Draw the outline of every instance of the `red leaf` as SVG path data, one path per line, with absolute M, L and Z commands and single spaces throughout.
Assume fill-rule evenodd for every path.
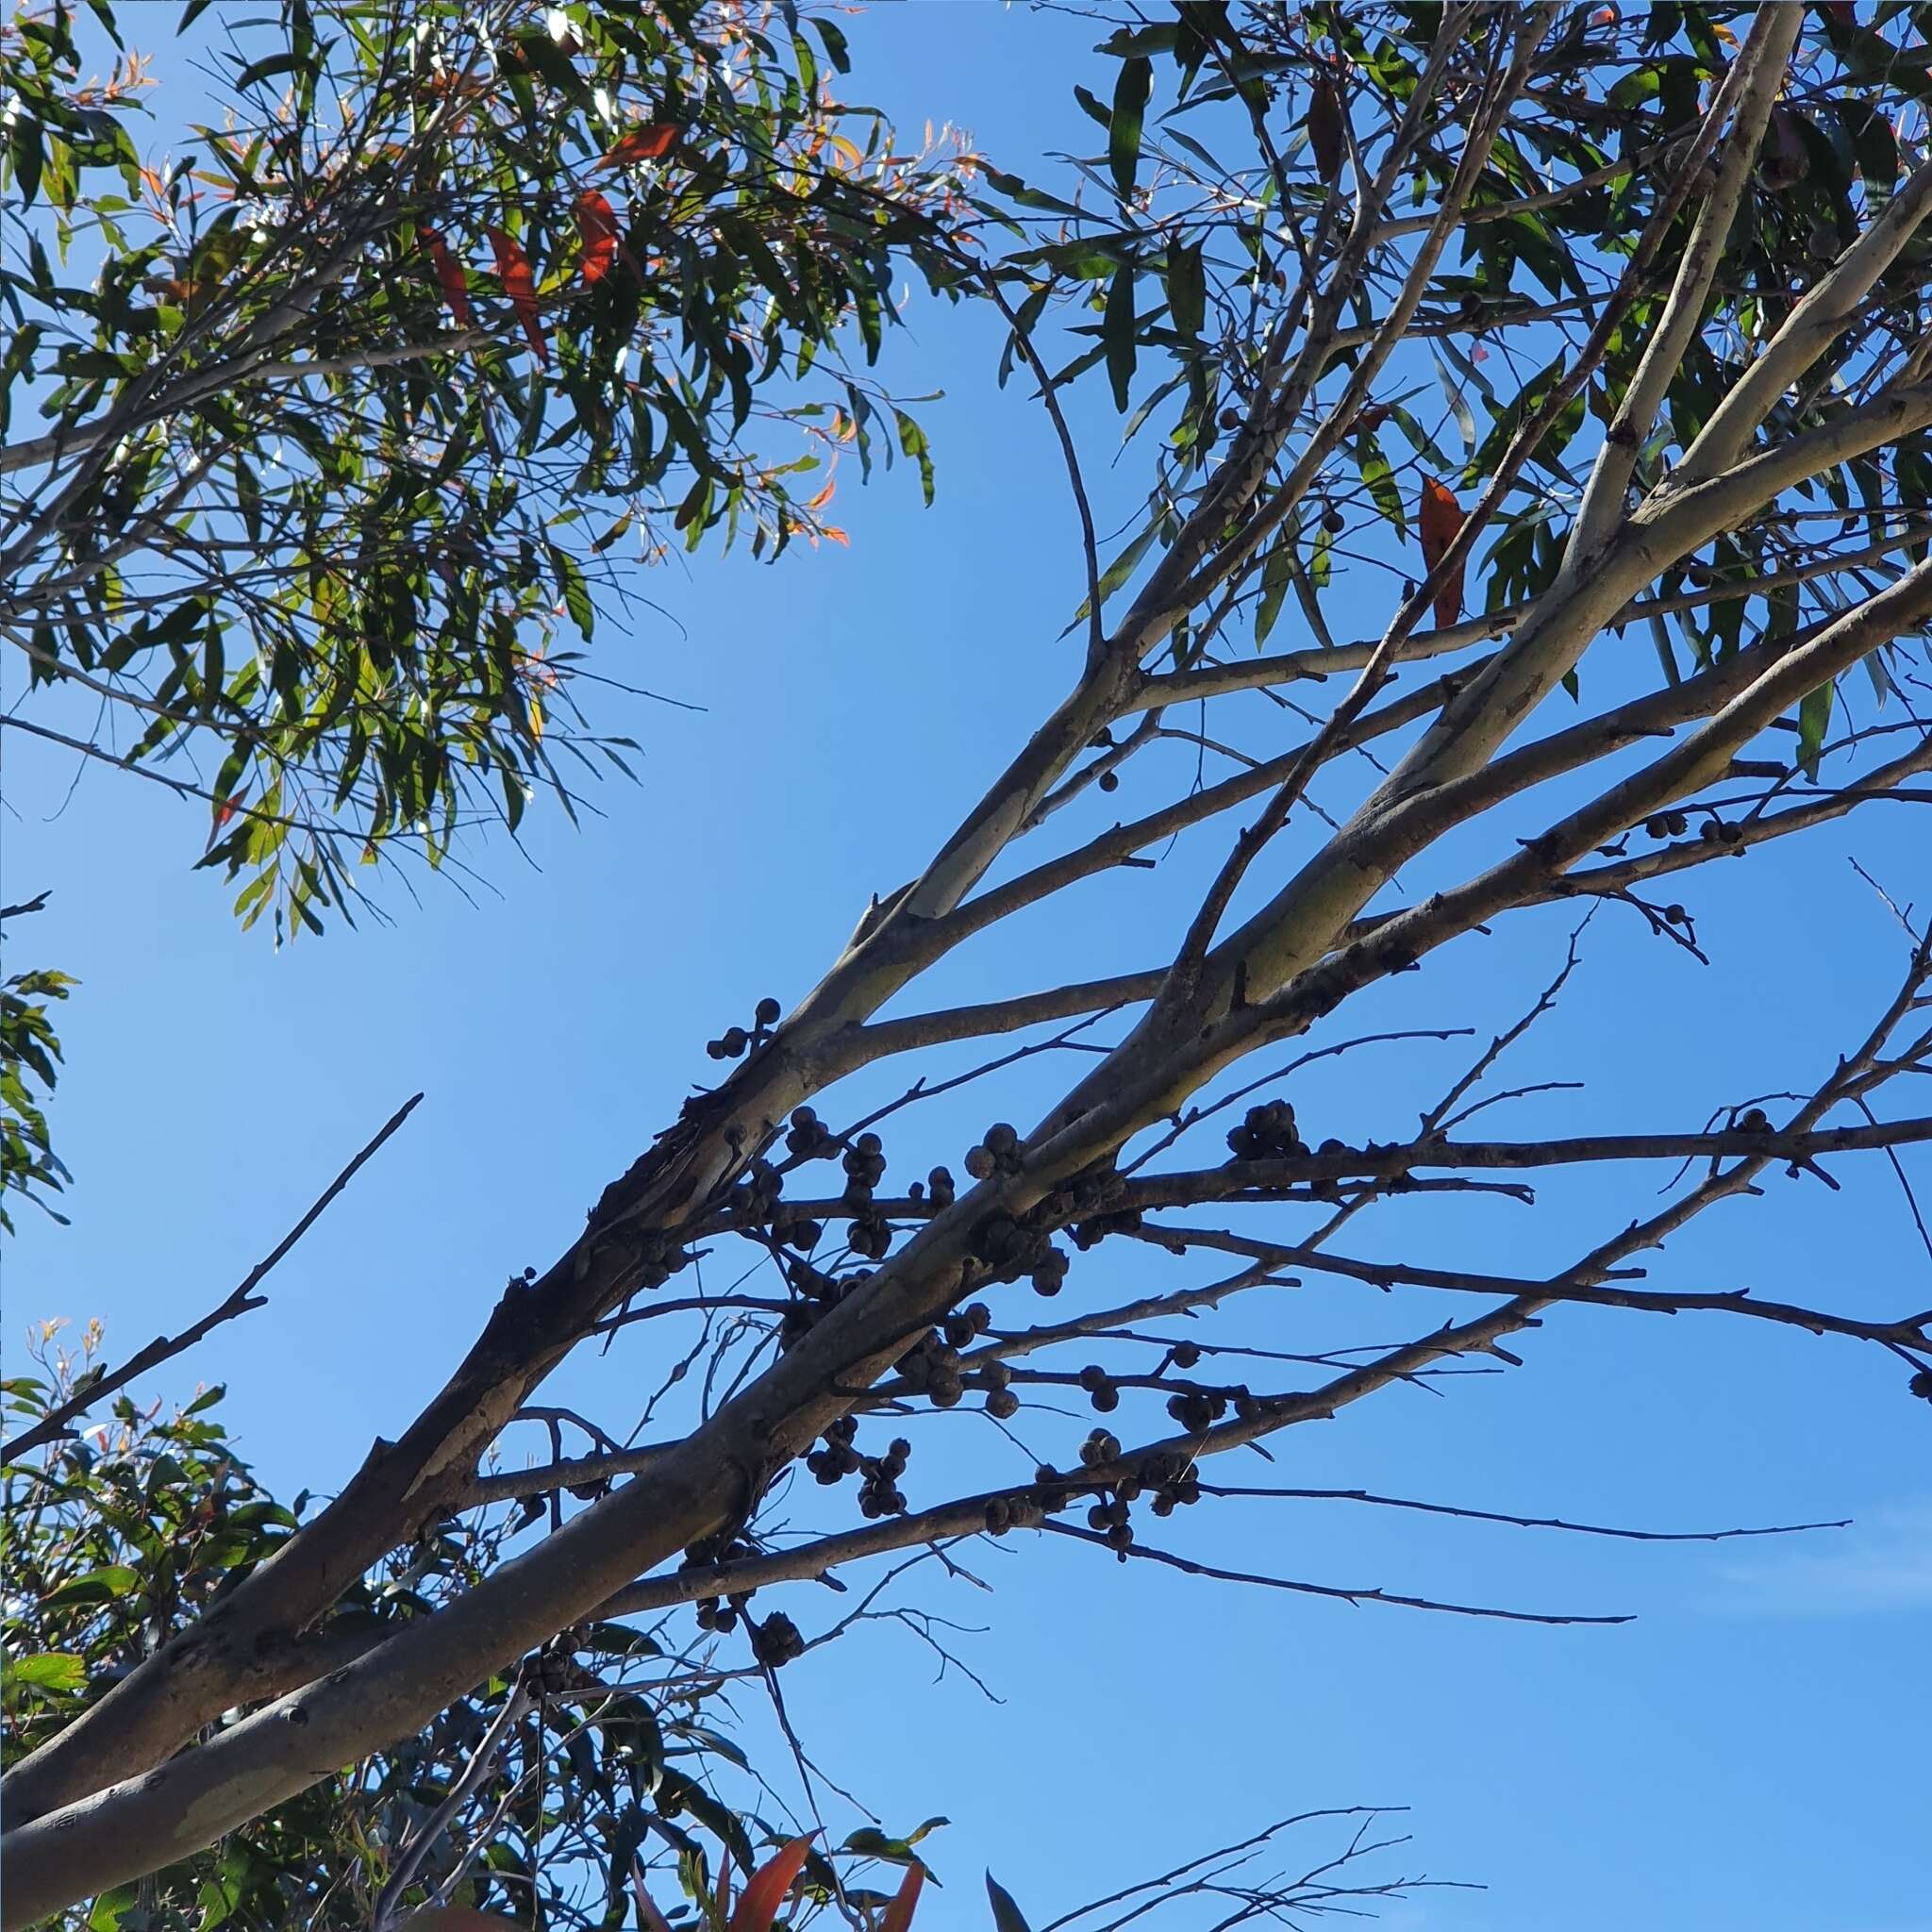
M 1321 180 L 1331 185 L 1338 181 L 1345 152 L 1345 112 L 1340 91 L 1328 72 L 1317 69 L 1310 85 L 1310 102 L 1305 125 Z
M 215 825 L 218 830 L 225 826 L 235 815 L 241 801 L 237 796 L 225 797 L 218 801 L 215 816 Z
M 767 1932 L 803 1865 L 811 1841 L 809 1836 L 796 1838 L 783 1846 L 748 1880 L 729 1923 L 728 1932 Z
M 880 1919 L 878 1932 L 908 1932 L 924 1877 L 924 1871 L 922 1865 L 914 1863 L 908 1866 L 899 1890 Z
M 1420 511 L 1420 537 L 1426 572 L 1433 573 L 1462 526 L 1466 515 L 1448 488 L 1435 478 L 1424 480 Z M 1463 598 L 1463 561 L 1459 559 L 1450 576 L 1439 588 L 1434 608 L 1438 625 L 1445 628 L 1459 621 Z
M 464 328 L 472 327 L 472 312 L 469 304 L 465 273 L 439 233 L 425 225 L 418 229 L 419 242 L 428 254 L 444 298 L 458 325 Z
M 658 159 L 667 154 L 683 130 L 675 123 L 652 121 L 633 129 L 621 138 L 600 159 L 598 166 L 621 166 L 646 159 Z
M 612 206 L 604 195 L 593 190 L 584 190 L 575 199 L 575 213 L 583 246 L 582 275 L 587 284 L 595 284 L 608 275 L 618 254 L 617 221 Z
M 548 343 L 539 322 L 535 280 L 528 261 L 519 244 L 501 229 L 491 225 L 485 230 L 495 255 L 497 270 L 527 340 L 540 361 L 547 366 L 549 359 Z
M 631 1886 L 636 1904 L 641 1932 L 671 1932 L 668 1924 L 647 1892 L 641 1861 L 634 1855 L 632 1860 Z

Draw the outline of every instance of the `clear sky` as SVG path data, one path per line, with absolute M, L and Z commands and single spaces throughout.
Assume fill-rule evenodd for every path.
M 552 1259 L 596 1194 L 711 1071 L 701 1045 L 769 992 L 791 1004 L 836 952 L 869 896 L 906 878 L 1074 670 L 1076 641 L 1056 641 L 1080 592 L 1075 530 L 1045 423 L 1017 385 L 995 391 L 991 320 L 913 302 L 886 367 L 902 391 L 946 391 L 924 410 L 941 469 L 934 510 L 903 474 L 839 496 L 852 548 L 669 566 L 646 587 L 662 609 L 612 645 L 618 673 L 707 708 L 624 713 L 646 752 L 640 787 L 604 786 L 580 835 L 542 814 L 526 845 L 475 854 L 493 891 L 387 892 L 394 921 L 272 951 L 265 926 L 242 935 L 219 883 L 189 872 L 204 808 L 16 741 L 6 747 L 5 895 L 54 890 L 14 959 L 75 973 L 55 1127 L 75 1178 L 64 1231 L 25 1211 L 6 1272 L 8 1341 L 41 1314 L 102 1315 L 118 1355 L 218 1300 L 403 1097 L 425 1091 L 418 1115 L 274 1276 L 272 1304 L 167 1371 L 155 1393 L 227 1381 L 229 1427 L 275 1490 L 331 1489 L 440 1384 L 512 1271 Z M 974 1559 L 995 1593 L 929 1579 L 916 1600 L 981 1632 L 951 1640 L 1001 1702 L 994 1706 L 892 1625 L 863 1632 L 786 1674 L 791 1714 L 830 1771 L 906 1824 L 941 1811 L 927 1931 L 986 1923 L 977 1873 L 990 1862 L 1036 1921 L 1291 1810 L 1364 1802 L 1412 1807 L 1402 1869 L 1487 1884 L 1389 1908 L 1402 1929 L 1912 1932 L 1928 1927 L 1924 1662 L 1932 1601 L 1932 1419 L 1887 1358 L 1777 1330 L 1566 1310 L 1524 1344 L 1527 1368 L 1385 1398 L 1279 1441 L 1274 1479 L 1667 1529 L 1855 1516 L 1849 1532 L 1762 1543 L 1649 1545 L 1451 1523 L 1340 1505 L 1230 1504 L 1177 1519 L 1168 1542 L 1221 1564 L 1522 1607 L 1640 1613 L 1621 1629 L 1540 1629 L 1246 1591 L 1019 1538 Z M 1815 1081 L 1896 981 L 1897 933 L 1846 861 L 1853 851 L 1902 895 L 1928 896 L 1923 833 L 1901 808 L 1695 883 L 1711 972 L 1605 916 L 1560 1012 L 1509 1064 L 1515 1081 L 1588 1080 L 1495 1117 L 1498 1131 L 1699 1126 L 1718 1105 Z M 1090 25 L 974 1 L 855 17 L 855 89 L 909 126 L 950 119 L 1023 172 L 1091 133 L 1070 91 L 1096 81 Z M 1894 1186 L 1878 1161 L 1713 1213 L 1657 1265 L 1672 1284 L 1822 1293 L 1860 1311 L 1924 1306 L 1929 1268 Z M 1664 1174 L 1598 1171 L 1543 1185 L 1540 1208 L 1413 1202 L 1377 1241 L 1518 1273 L 1561 1263 L 1652 1204 Z M 1296 1080 L 1304 1133 L 1392 1136 L 1461 1069 L 1465 1041 L 1369 1050 Z M 1400 1024 L 1507 1025 L 1560 962 L 1569 921 L 1554 913 L 1504 944 L 1464 941 L 1402 996 Z M 1048 925 L 948 970 L 947 989 L 982 997 L 1147 963 L 1171 932 L 1110 929 L 1100 899 L 1091 922 Z M 1429 1313 L 1391 1297 L 1344 1306 L 1331 1286 L 1305 1329 L 1275 1309 L 1245 1319 L 1277 1346 L 1398 1339 Z M 1107 514 L 1125 516 L 1143 474 L 1096 393 L 1080 420 Z M 951 1159 L 983 1123 L 976 1102 L 925 1124 Z M 941 1495 L 948 1422 L 937 1416 L 912 1471 Z M 165 39 L 174 1 L 121 8 L 136 38 Z M 611 1385 L 574 1367 L 557 1384 L 610 1407 Z M 832 1614 L 802 1585 L 786 1605 L 808 1629 Z M 1348 635 L 1378 629 L 1388 612 L 1366 598 Z

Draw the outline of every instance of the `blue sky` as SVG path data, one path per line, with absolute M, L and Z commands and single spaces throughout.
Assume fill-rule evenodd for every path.
M 601 787 L 602 818 L 475 855 L 494 891 L 386 893 L 395 921 L 285 948 L 235 930 L 221 886 L 190 871 L 203 808 L 16 741 L 7 745 L 5 894 L 54 893 L 18 952 L 78 974 L 55 1124 L 75 1178 L 67 1230 L 25 1215 L 6 1271 L 8 1340 L 41 1314 L 102 1315 L 118 1354 L 218 1300 L 403 1097 L 425 1091 L 418 1115 L 275 1275 L 270 1308 L 220 1332 L 153 1388 L 227 1381 L 229 1426 L 276 1490 L 331 1489 L 443 1378 L 511 1271 L 551 1259 L 599 1190 L 712 1070 L 701 1045 L 769 992 L 791 1003 L 837 950 L 870 894 L 904 880 L 1074 669 L 1075 531 L 1047 425 L 1017 385 L 995 391 L 990 319 L 913 304 L 886 367 L 902 391 L 947 391 L 924 411 L 941 468 L 934 510 L 904 474 L 839 496 L 852 548 L 669 566 L 645 586 L 664 610 L 610 645 L 621 674 L 707 708 L 625 713 L 646 754 L 638 788 Z M 1274 1478 L 1665 1529 L 1855 1516 L 1852 1531 L 1779 1542 L 1646 1547 L 1330 1505 L 1239 1503 L 1176 1519 L 1167 1542 L 1211 1562 L 1524 1607 L 1639 1613 L 1621 1629 L 1537 1629 L 1243 1591 L 1020 1539 L 974 1558 L 995 1593 L 928 1580 L 916 1601 L 983 1633 L 956 1639 L 996 1707 L 891 1625 L 862 1633 L 787 1674 L 791 1711 L 826 1766 L 905 1824 L 941 1811 L 926 1927 L 984 1924 L 976 1874 L 990 1862 L 1037 1922 L 1288 1811 L 1364 1802 L 1411 1807 L 1402 1867 L 1490 1888 L 1422 1894 L 1385 1923 L 1415 1927 L 1902 1932 L 1924 1924 L 1927 1775 L 1918 1699 L 1932 1596 L 1927 1420 L 1893 1361 L 1775 1330 L 1567 1310 L 1524 1343 L 1525 1369 L 1389 1397 L 1281 1441 Z M 1512 1081 L 1587 1080 L 1495 1115 L 1496 1132 L 1700 1125 L 1718 1104 L 1815 1081 L 1889 992 L 1902 962 L 1895 931 L 1846 858 L 1924 897 L 1924 852 L 1901 810 L 1687 887 L 1714 973 L 1605 916 L 1561 1008 L 1508 1062 Z M 856 90 L 909 126 L 950 119 L 1023 172 L 1091 131 L 1069 95 L 1099 67 L 1078 19 L 959 3 L 855 17 Z M 1656 1263 L 1659 1281 L 1821 1295 L 1864 1312 L 1924 1305 L 1927 1258 L 1878 1162 L 1716 1211 Z M 1552 1175 L 1534 1214 L 1495 1203 L 1402 1203 L 1361 1246 L 1528 1272 L 1583 1250 L 1654 1202 L 1660 1172 Z M 950 965 L 940 991 L 980 997 L 1149 962 L 1196 876 L 1185 868 Z M 1557 969 L 1571 919 L 1556 910 L 1452 950 L 1362 1024 L 1504 1026 Z M 1457 1075 L 1473 1048 L 1460 1041 L 1370 1048 L 1296 1078 L 1304 1133 L 1391 1137 Z M 1329 1285 L 1235 1320 L 1276 1346 L 1398 1339 L 1441 1311 Z M 1143 475 L 1096 392 L 1077 416 L 1107 521 L 1131 509 Z M 967 1101 L 922 1124 L 917 1165 L 958 1156 L 986 1109 Z M 934 1499 L 958 1454 L 939 1415 L 913 1463 Z M 611 1406 L 610 1383 L 575 1365 L 554 1386 Z M 807 1628 L 833 1614 L 801 1588 L 786 1605 Z M 174 20 L 171 5 L 123 8 L 134 31 Z M 1355 635 L 1386 617 L 1365 591 Z

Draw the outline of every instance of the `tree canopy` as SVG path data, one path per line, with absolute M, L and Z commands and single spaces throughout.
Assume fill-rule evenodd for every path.
M 1540 1341 L 1581 1308 L 1607 1311 L 1672 1349 L 1693 1315 L 1879 1368 L 1900 1401 L 1932 1397 L 1932 1318 L 1894 1284 L 1680 1285 L 1668 1245 L 1701 1215 L 1860 1161 L 1889 1163 L 1915 1222 L 1913 1076 L 1932 1069 L 1932 941 L 1905 885 L 1875 884 L 1898 944 L 1892 991 L 1870 1013 L 1812 991 L 1805 1038 L 1765 1041 L 1762 1081 L 1632 1132 L 1568 1094 L 1563 1133 L 1502 1132 L 1513 1051 L 1565 999 L 1582 950 L 1614 920 L 1722 974 L 1792 969 L 1709 952 L 1698 919 L 1715 868 L 1782 916 L 1786 842 L 1924 805 L 1932 739 L 1916 705 L 1932 608 L 1924 290 L 1932 195 L 1923 8 L 1219 4 L 1160 14 L 1105 8 L 1075 106 L 1102 138 L 1035 178 L 950 158 L 870 174 L 845 158 L 810 190 L 1004 319 L 1004 363 L 1048 417 L 1079 523 L 1066 608 L 1040 613 L 1066 665 L 1066 695 L 987 751 L 994 774 L 790 1008 L 770 997 L 709 1042 L 717 1083 L 687 1099 L 540 1267 L 513 1274 L 439 1392 L 279 1547 L 8 1769 L 8 1927 L 188 1864 L 352 1763 L 509 1695 L 506 1674 L 567 1633 L 673 1618 L 767 1690 L 825 1633 L 804 1582 L 1033 1537 L 1258 1589 L 1460 1617 L 1565 1623 L 1607 1618 L 1199 1559 L 1184 1535 L 1194 1507 L 1327 1500 L 1623 1537 L 1627 1527 L 1510 1514 L 1468 1498 L 1223 1479 L 1221 1458 L 1319 1420 L 1364 1431 L 1398 1392 L 1472 1371 L 1536 1374 Z M 596 335 L 623 255 L 560 213 L 632 125 L 665 154 L 625 162 L 645 201 L 686 151 L 696 82 L 642 81 L 633 111 L 529 120 L 677 16 L 585 0 L 510 38 L 431 192 L 370 144 L 308 202 L 269 207 L 245 247 L 312 262 L 356 235 L 358 302 L 304 309 L 305 353 L 355 363 L 284 399 L 334 450 L 449 407 L 417 366 L 464 370 L 466 408 L 409 480 L 490 496 L 513 447 L 527 467 L 491 542 L 531 543 L 533 577 L 500 640 L 491 771 L 549 758 L 518 652 L 603 519 L 559 526 L 607 444 L 635 464 L 643 430 L 587 427 L 589 348 L 650 326 L 638 307 Z M 352 594 L 351 657 L 446 525 L 382 504 L 399 545 L 318 593 L 321 537 L 237 502 L 182 541 L 228 623 L 235 562 L 281 623 L 318 641 Z M 1413 993 L 1449 948 L 1546 946 L 1562 952 L 1546 991 L 1446 1075 L 1413 1056 L 1361 1087 L 1365 1132 L 1325 1136 L 1296 1105 L 1318 1063 L 1462 1034 Z M 318 1639 L 354 1587 L 457 1520 L 508 1557 L 341 1662 Z M 183 692 L 276 691 L 141 627 L 153 613 L 59 590 L 80 556 L 29 580 L 57 586 L 34 660 L 92 678 L 131 631 Z M 328 646 L 314 641 L 301 726 L 270 696 L 210 858 L 257 834 L 273 756 L 340 779 L 356 712 L 328 716 Z M 801 323 L 738 237 L 724 305 L 771 296 L 786 353 L 758 366 L 793 417 L 798 367 L 891 286 L 874 251 Z M 531 1469 L 492 1470 L 489 1458 L 561 1363 L 608 1351 L 609 1416 Z M 178 419 L 191 453 L 254 437 L 248 308 Z M 724 338 L 691 337 L 661 374 L 718 450 L 741 429 Z M 1095 391 L 1145 466 L 1144 508 L 1113 539 L 1096 511 Z M 423 107 L 416 34 L 389 16 L 367 70 L 441 141 L 470 67 Z M 1543 1213 L 1526 1174 L 1636 1171 L 1625 1209 L 1589 1228 Z M 812 125 L 812 43 L 774 30 L 747 56 L 786 127 Z M 1444 1240 L 1409 1234 L 1395 1204 L 1432 1194 L 1537 1211 L 1538 1249 L 1472 1218 Z M 679 444 L 685 527 L 729 515 L 731 458 Z M 355 553 L 320 441 L 284 489 Z M 1079 973 L 1012 984 L 1030 953 L 1001 937 L 1057 920 Z M 42 522 L 98 458 L 41 441 Z M 281 86 L 322 59 L 322 14 L 291 4 Z M 774 546 L 798 506 L 774 474 L 741 500 Z M 862 440 L 879 408 L 841 375 L 826 435 Z M 378 760 L 369 727 L 376 831 L 422 815 Z M 979 1423 L 928 1479 L 934 1416 L 971 1406 Z M 934 1105 L 967 1083 L 981 1126 L 961 1154 Z M 466 628 L 444 591 L 415 589 L 408 622 Z M 803 1531 L 785 1507 L 811 1484 L 841 1521 Z M 733 122 L 717 194 L 732 186 L 754 144 Z M 96 423 L 85 365 L 53 393 Z M 196 259 L 172 311 L 192 342 Z M 625 1910 L 614 1864 L 598 1908 Z
M 614 624 L 637 600 L 623 562 L 716 539 L 763 556 L 830 535 L 831 458 L 902 452 L 930 476 L 923 430 L 870 376 L 908 271 L 952 276 L 941 238 L 974 165 L 950 138 L 924 154 L 896 152 L 882 121 L 842 100 L 845 40 L 836 21 L 682 0 L 665 6 L 290 0 L 264 14 L 201 18 L 210 108 L 179 146 L 143 159 L 151 63 L 132 46 L 103 79 L 87 79 L 85 23 L 121 45 L 114 11 L 60 5 L 6 25 L 8 344 L 1 370 L 0 625 L 37 684 L 67 684 L 99 702 L 91 747 L 208 800 L 210 864 L 244 880 L 238 913 L 312 926 L 358 898 L 357 870 L 399 840 L 438 867 L 460 826 L 484 819 L 514 830 L 537 790 L 568 803 L 585 770 L 625 766 L 626 737 L 578 728 L 578 680 L 634 687 L 625 664 L 591 665 L 600 600 Z M 213 770 L 173 776 L 204 745 Z

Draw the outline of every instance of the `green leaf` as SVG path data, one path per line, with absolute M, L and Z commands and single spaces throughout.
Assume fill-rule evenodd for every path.
M 512 43 L 551 86 L 567 94 L 575 94 L 583 91 L 583 79 L 571 58 L 546 31 L 539 30 L 511 37 Z
M 595 613 L 587 580 L 581 566 L 566 551 L 552 547 L 552 560 L 559 592 L 568 613 L 587 641 L 592 637 Z
M 1152 62 L 1141 56 L 1124 60 L 1115 90 L 1108 141 L 1109 162 L 1118 193 L 1124 201 L 1130 199 L 1134 192 L 1146 107 L 1151 94 Z
M 135 1589 L 140 1581 L 137 1572 L 125 1565 L 110 1565 L 72 1579 L 48 1591 L 41 1600 L 41 1608 L 46 1608 L 108 1602 Z
M 934 469 L 925 434 L 914 419 L 895 407 L 893 412 L 898 433 L 899 445 L 903 455 L 917 461 L 921 477 L 924 504 L 929 508 L 934 500 Z
M 1832 716 L 1835 686 L 1827 682 L 1805 696 L 1799 707 L 1799 762 L 1807 779 L 1816 783 L 1819 758 Z
M 1160 23 L 1137 28 L 1121 27 L 1095 48 L 1096 52 L 1117 58 L 1139 58 L 1174 50 L 1178 41 L 1178 28 L 1173 24 Z
M 808 23 L 818 34 L 835 70 L 841 74 L 850 72 L 851 64 L 846 35 L 831 22 L 813 17 Z
M 1022 207 L 1084 220 L 1086 212 L 1075 205 L 1031 187 L 1021 177 L 989 167 L 985 172 L 989 184 L 1001 195 Z
M 244 92 L 263 81 L 308 66 L 308 61 L 304 57 L 292 51 L 284 51 L 258 60 L 244 67 L 232 83 L 236 91 Z
M 1075 85 L 1073 91 L 1075 102 L 1085 113 L 1104 130 L 1110 130 L 1112 119 L 1110 110 L 1085 86 Z
M 994 1921 L 995 1932 L 1030 1932 L 1030 1927 L 1013 1898 L 993 1877 L 989 1870 L 986 1875 L 986 1883 Z
M 10 127 L 8 145 L 17 187 L 24 204 L 32 204 L 38 190 L 42 171 L 43 154 L 41 127 L 32 120 L 21 115 Z
M 1434 357 L 1434 362 L 1438 377 L 1463 442 L 1465 459 L 1473 455 L 1475 448 L 1475 426 L 1473 413 L 1459 385 L 1456 383 L 1446 365 L 1440 357 Z
M 1390 405 L 1390 415 L 1412 448 L 1419 454 L 1426 458 L 1441 470 L 1451 467 L 1448 458 L 1411 412 L 1399 405 Z
M 86 1665 L 79 1656 L 62 1653 L 39 1653 L 15 1659 L 8 1667 L 8 1678 L 13 1685 L 25 1684 L 56 1690 L 77 1691 L 86 1687 Z
M 1137 348 L 1135 337 L 1136 318 L 1134 300 L 1135 271 L 1130 265 L 1118 269 L 1110 285 L 1104 312 L 1102 333 L 1108 372 L 1117 408 L 1124 414 L 1129 407 L 1131 383 L 1136 369 Z
M 1890 672 L 1884 660 L 1884 646 L 1878 646 L 1869 653 L 1861 660 L 1874 690 L 1877 704 L 1882 708 L 1894 689 Z
M 1128 580 L 1161 527 L 1161 519 L 1157 514 L 1148 525 L 1113 560 L 1101 575 L 1098 587 L 1103 604 Z M 1074 618 L 1075 625 L 1089 614 L 1090 603 L 1084 599 Z
M 1357 458 L 1360 476 L 1379 512 L 1395 526 L 1398 536 L 1407 538 L 1407 513 L 1390 464 L 1373 440 L 1364 440 L 1357 447 Z
M 1263 568 L 1261 593 L 1257 604 L 1255 629 L 1255 643 L 1257 650 L 1264 644 L 1276 621 L 1291 578 L 1295 535 L 1291 531 L 1278 541 L 1269 555 Z
M 1206 282 L 1202 242 L 1188 246 L 1171 243 L 1167 251 L 1165 283 L 1171 319 L 1176 333 L 1189 343 L 1198 341 L 1206 320 Z
M 1309 566 L 1309 579 L 1317 591 L 1325 589 L 1329 583 L 1332 571 L 1333 539 L 1324 522 L 1318 526 Z

